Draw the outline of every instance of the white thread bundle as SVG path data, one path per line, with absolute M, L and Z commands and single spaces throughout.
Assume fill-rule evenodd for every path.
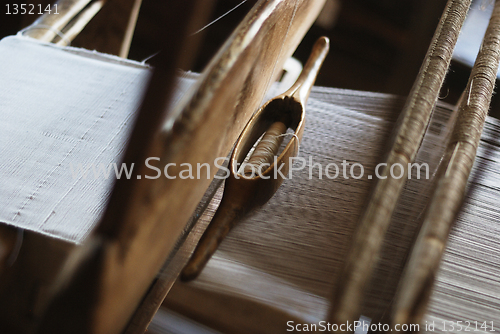
M 252 153 L 246 164 L 244 165 L 243 174 L 247 176 L 253 175 L 255 176 L 257 172 L 261 170 L 262 167 L 267 168 L 272 164 L 280 146 L 284 139 L 283 135 L 287 128 L 283 122 L 278 122 L 273 123 L 264 134 Z

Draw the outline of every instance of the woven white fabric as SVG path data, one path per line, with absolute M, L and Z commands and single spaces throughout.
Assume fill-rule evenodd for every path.
M 114 179 L 114 169 L 108 179 L 94 176 L 91 166 L 108 166 L 112 163 L 118 163 L 150 73 L 147 65 L 72 47 L 62 48 L 20 36 L 11 36 L 0 41 L 0 157 L 0 221 L 15 226 L 75 242 L 81 242 L 97 222 L 104 207 Z M 80 165 L 82 173 L 77 173 Z

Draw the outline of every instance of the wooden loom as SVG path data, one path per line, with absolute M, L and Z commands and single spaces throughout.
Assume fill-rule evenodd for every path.
M 20 268 L 22 261 L 7 269 L 2 284 L 3 306 L 6 326 L 18 326 L 23 323 L 18 331 L 31 332 L 38 329 L 50 333 L 71 331 L 106 333 L 119 332 L 124 328 L 165 259 L 165 254 L 171 254 L 166 272 L 156 280 L 128 327 L 130 333 L 143 329 L 173 283 L 182 266 L 182 262 L 199 235 L 198 226 L 191 234 L 183 229 L 208 185 L 209 180 L 183 181 L 137 181 L 133 180 L 118 182 L 102 221 L 85 244 L 72 251 L 77 262 L 74 276 L 49 304 L 39 328 L 40 319 L 36 313 L 33 321 L 25 323 L 19 310 L 31 307 L 27 300 L 16 295 L 14 282 L 21 276 L 26 276 L 30 269 Z M 160 124 L 166 96 L 162 94 L 164 87 L 171 85 L 175 58 L 174 54 L 164 54 L 163 67 L 159 66 L 151 80 L 150 87 L 124 158 L 126 162 L 140 161 L 147 156 L 161 156 L 164 162 L 212 162 L 215 156 L 226 156 L 246 122 L 261 101 L 270 82 L 284 61 L 294 50 L 321 8 L 323 1 L 283 1 L 259 2 L 195 84 L 197 92 L 166 117 L 174 125 L 155 136 L 151 136 L 150 124 Z M 30 252 L 48 245 L 52 248 L 46 256 L 61 254 L 61 263 L 72 245 L 29 235 L 19 256 L 28 262 Z M 450 1 L 449 13 L 459 13 L 453 26 L 456 32 L 465 17 L 467 2 Z M 194 291 L 200 299 L 208 293 L 195 286 L 193 291 L 188 287 L 177 287 L 177 298 L 170 299 L 170 304 L 176 304 Z M 434 102 L 429 101 L 429 111 L 434 104 L 451 55 L 448 49 L 439 73 L 440 80 L 431 79 L 435 93 Z M 179 35 L 160 42 L 172 49 L 172 45 L 181 45 L 183 41 Z M 44 279 L 46 286 L 51 286 L 58 269 L 53 267 Z M 178 5 L 180 10 L 198 8 L 187 3 Z M 174 246 L 179 237 L 188 240 L 182 246 Z M 30 301 L 38 310 L 45 301 Z M 281 48 L 268 48 L 278 40 Z M 443 59 L 440 55 L 430 54 L 430 58 Z M 423 132 L 428 121 L 424 120 L 421 127 Z M 185 30 L 189 29 L 189 20 L 185 20 Z M 164 219 L 165 212 L 169 212 L 168 223 Z M 172 250 L 177 250 L 178 258 L 173 255 Z M 134 282 L 133 288 L 129 289 L 130 281 Z M 179 289 L 186 289 L 179 297 Z M 458 11 L 452 6 L 463 6 Z M 32 281 L 38 284 L 36 274 Z M 283 320 L 289 315 L 281 314 Z M 138 267 L 147 268 L 138 272 Z

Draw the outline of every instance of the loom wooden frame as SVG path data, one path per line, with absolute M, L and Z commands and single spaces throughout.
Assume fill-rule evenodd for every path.
M 57 296 L 50 305 L 41 332 L 55 333 L 67 330 L 77 322 L 81 323 L 80 333 L 93 332 L 111 333 L 125 328 L 126 322 L 116 320 L 123 316 L 130 318 L 167 254 L 171 254 L 175 243 L 195 206 L 208 186 L 208 182 L 191 183 L 188 188 L 197 190 L 188 194 L 184 189 L 185 185 L 177 182 L 119 182 L 102 222 L 82 249 L 74 250 L 64 244 L 52 246 L 52 251 L 62 254 L 72 252 L 76 265 L 63 273 L 68 280 L 66 285 L 61 285 Z M 143 156 L 139 151 L 148 146 L 148 153 L 161 156 L 163 161 L 192 162 L 212 162 L 214 157 L 226 154 L 258 104 L 283 61 L 290 55 L 323 5 L 324 0 L 297 0 L 294 7 L 289 0 L 275 1 L 265 4 L 261 1 L 225 45 L 198 82 L 197 91 L 167 116 L 167 127 L 157 130 L 155 136 L 145 137 L 147 124 L 162 119 L 159 111 L 167 99 L 153 97 L 159 90 L 150 91 L 151 101 L 143 104 L 139 121 L 134 134 L 140 145 L 130 145 L 124 162 L 139 162 Z M 451 58 L 452 51 L 471 0 L 450 0 L 408 101 L 387 164 L 412 162 L 428 123 Z M 332 321 L 339 323 L 357 319 L 358 306 L 366 281 L 374 260 L 403 182 L 390 178 L 378 183 L 354 245 L 343 280 L 338 286 L 332 309 Z M 491 75 L 485 80 L 475 67 L 468 88 L 473 96 L 471 106 L 467 98 L 459 107 L 461 113 L 447 154 L 439 175 L 447 174 L 451 161 L 461 161 L 464 165 L 462 169 L 453 169 L 455 176 L 440 182 L 436 192 L 438 199 L 443 200 L 454 180 L 460 179 L 458 194 L 463 193 L 470 170 L 493 88 Z M 176 277 L 174 273 L 157 281 L 146 298 L 148 306 L 143 303 L 142 311 L 134 317 L 126 333 L 142 332 Z M 123 287 L 124 282 L 133 278 L 141 282 L 131 295 L 119 300 L 126 306 L 120 312 L 113 310 L 117 295 L 95 291 L 95 287 L 105 287 L 103 291 L 113 291 L 110 281 Z M 133 275 L 133 270 L 146 254 L 144 247 L 149 241 L 156 245 L 155 256 L 148 264 L 149 270 L 143 275 Z M 172 70 L 160 67 L 152 82 L 161 87 L 168 87 L 172 81 Z M 171 227 L 165 228 L 163 219 L 158 219 L 169 209 L 159 202 L 170 203 L 180 209 L 171 218 Z M 444 226 L 451 224 L 461 198 L 454 197 L 447 205 L 451 207 Z M 264 48 L 277 41 L 283 42 L 282 48 L 271 53 L 269 57 L 262 56 Z M 224 135 L 216 139 L 208 132 L 206 121 L 220 129 Z M 425 310 L 425 305 L 419 305 L 417 318 L 407 317 L 401 322 L 416 322 Z M 262 30 L 251 36 L 251 43 L 245 40 L 258 20 Z M 236 127 L 228 126 L 228 116 L 223 110 L 234 110 L 230 116 L 235 118 Z M 475 101 L 483 86 L 487 90 L 486 100 Z M 159 230 L 159 235 L 167 238 L 166 246 L 159 244 L 165 240 L 151 234 Z M 67 322 L 57 321 L 61 313 L 69 316 Z M 82 308 L 70 308 L 76 300 L 80 300 Z M 498 60 L 499 53 L 482 55 Z M 269 37 L 262 31 L 269 32 L 270 27 L 277 27 Z M 149 229 L 137 225 L 139 221 L 145 221 Z M 436 214 L 431 207 L 428 222 Z M 236 83 L 231 89 L 227 88 L 229 80 Z M 444 245 L 447 233 L 439 235 Z M 389 202 L 380 202 L 376 198 L 387 198 Z M 471 123 L 474 130 L 472 134 L 467 131 Z M 106 320 L 98 314 L 112 315 Z M 89 295 L 96 298 L 90 302 L 86 300 Z M 478 63 L 491 63 L 480 58 Z M 119 208 L 126 206 L 127 210 L 120 212 Z M 146 198 L 156 198 L 152 203 Z M 425 247 L 418 243 L 416 249 Z M 84 317 L 76 316 L 83 311 Z M 470 116 L 477 112 L 479 117 Z M 486 46 L 486 53 L 492 49 Z M 254 58 L 260 62 L 250 62 Z M 358 274 L 362 267 L 363 275 Z
M 160 64 L 155 70 L 122 162 L 128 163 L 143 161 L 144 156 L 160 156 L 162 162 L 205 162 L 213 164 L 214 157 L 227 154 L 244 126 L 261 101 L 270 83 L 278 74 L 284 62 L 293 52 L 319 13 L 325 0 L 287 0 L 259 1 L 232 35 L 202 75 L 194 93 L 166 116 L 168 127 L 159 128 L 169 95 L 163 93 L 172 89 L 176 66 L 186 62 L 186 56 L 180 56 L 180 50 L 195 51 L 196 43 L 182 38 L 190 31 L 194 21 L 204 17 L 212 2 L 204 0 L 169 1 L 168 16 L 160 27 L 164 31 L 179 31 L 157 40 L 163 50 L 177 50 L 162 54 Z M 58 260 L 46 278 L 45 286 L 54 291 L 31 301 L 27 296 L 8 306 L 6 312 L 1 314 L 15 330 L 25 333 L 119 333 L 124 329 L 166 258 L 174 249 L 175 244 L 191 214 L 207 188 L 210 180 L 199 180 L 183 182 L 159 179 L 154 182 L 144 179 L 137 181 L 134 176 L 145 171 L 139 168 L 130 180 L 117 182 L 102 221 L 81 248 L 35 236 L 31 246 L 23 245 L 22 254 L 50 244 L 45 260 L 49 260 L 51 252 L 56 251 Z M 142 332 L 176 277 L 175 272 L 167 282 L 161 282 L 163 287 L 160 293 L 154 289 L 154 305 L 134 319 L 127 332 Z M 15 283 L 16 279 L 30 272 L 29 268 L 21 268 L 21 261 L 6 271 L 7 280 L 2 282 L 0 294 L 6 300 L 16 300 L 15 291 L 23 287 Z M 11 319 L 6 319 L 17 311 L 31 307 L 37 310 L 28 325 L 19 326 L 24 318 L 18 314 Z M 61 263 L 65 263 L 61 273 L 55 276 Z

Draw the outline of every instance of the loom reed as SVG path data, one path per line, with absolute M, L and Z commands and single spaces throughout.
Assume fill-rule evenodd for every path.
M 500 3 L 496 1 L 492 15 L 466 89 L 466 93 L 459 103 L 458 114 L 443 160 L 440 165 L 437 175 L 435 188 L 430 201 L 430 205 L 425 215 L 421 231 L 418 236 L 400 284 L 396 299 L 393 317 L 393 323 L 420 323 L 427 309 L 428 302 L 434 281 L 446 244 L 450 230 L 462 203 L 465 194 L 467 183 L 474 161 L 491 100 L 494 87 L 500 59 Z
M 367 284 L 371 277 L 379 256 L 382 244 L 399 196 L 404 185 L 409 170 L 405 169 L 403 177 L 396 179 L 389 173 L 391 165 L 398 164 L 406 166 L 413 161 L 421 144 L 452 57 L 453 51 L 470 5 L 471 0 L 449 0 L 446 6 L 421 68 L 399 119 L 386 161 L 387 165 L 376 185 L 358 224 L 358 228 L 353 240 L 350 252 L 336 286 L 330 311 L 330 321 L 337 324 L 359 320 L 361 304 Z

